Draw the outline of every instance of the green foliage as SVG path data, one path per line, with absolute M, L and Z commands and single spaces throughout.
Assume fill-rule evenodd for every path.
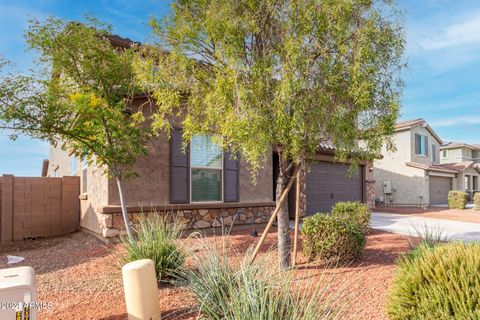
M 415 254 L 409 254 L 399 260 L 391 291 L 388 298 L 387 311 L 391 320 L 426 319 L 480 319 L 480 277 L 479 273 L 480 267 L 480 243 L 449 243 L 433 246 L 422 244 L 417 248 Z
M 158 41 L 157 49 L 145 48 L 137 58 L 136 69 L 145 90 L 152 93 L 160 110 L 154 122 L 155 128 L 169 128 L 169 114 L 183 114 L 184 137 L 188 138 L 197 133 L 214 133 L 219 135 L 218 142 L 223 146 L 239 152 L 253 169 L 258 169 L 264 156 L 270 152 L 272 145 L 276 146 L 281 158 L 298 163 L 312 156 L 321 142 L 332 141 L 336 148 L 336 156 L 341 159 L 351 156 L 354 163 L 359 158 L 371 157 L 380 152 L 385 136 L 392 133 L 398 113 L 399 97 L 402 85 L 400 73 L 404 66 L 402 56 L 404 48 L 403 32 L 396 9 L 387 2 L 356 0 L 326 1 L 321 0 L 271 1 L 225 0 L 177 0 L 172 7 L 172 15 L 162 21 L 152 20 L 151 24 Z M 153 65 L 159 65 L 156 73 L 151 72 Z M 361 150 L 357 145 L 358 140 L 363 141 Z
M 337 202 L 332 208 L 332 214 L 342 218 L 349 221 L 356 221 L 366 234 L 368 233 L 369 229 L 369 224 L 371 216 L 371 211 L 367 204 L 363 203 L 356 201 L 358 202 Z
M 366 235 L 368 231 L 368 225 L 371 213 L 367 206 L 363 204 L 354 202 L 350 203 L 338 203 L 333 209 L 331 213 L 318 213 L 310 217 L 305 218 L 302 225 L 303 245 L 303 252 L 310 261 L 316 259 L 323 261 L 329 261 L 348 262 L 356 259 L 362 255 L 366 242 Z
M 448 196 L 448 205 L 450 209 L 465 209 L 465 207 L 467 203 L 468 198 L 468 194 L 467 192 L 459 191 L 449 191 Z
M 158 281 L 178 277 L 182 270 L 185 259 L 185 254 L 176 241 L 182 236 L 182 226 L 180 222 L 167 216 L 161 216 L 155 213 L 155 215 L 149 217 L 143 216 L 139 218 L 138 223 L 134 230 L 136 237 L 133 241 L 128 238 L 121 237 L 125 250 L 125 254 L 121 259 L 123 263 L 126 263 L 141 259 L 150 259 L 154 261 Z
M 350 293 L 346 291 L 349 285 L 336 279 L 331 280 L 323 275 L 305 281 L 304 286 L 298 288 L 291 275 L 281 273 L 275 268 L 269 267 L 265 268 L 266 261 L 261 261 L 255 264 L 251 264 L 248 255 L 245 260 L 238 262 L 234 259 L 230 260 L 225 245 L 218 244 L 212 247 L 205 245 L 205 249 L 197 251 L 193 256 L 197 269 L 191 270 L 186 274 L 187 284 L 195 299 L 202 319 L 227 320 L 260 320 L 341 319 L 350 297 Z
M 473 198 L 474 206 L 475 210 L 480 210 L 480 192 L 476 192 L 474 195 L 474 200 Z
M 122 178 L 133 173 L 129 168 L 140 155 L 146 154 L 146 145 L 150 135 L 148 127 L 139 125 L 145 120 L 131 106 L 132 97 L 140 92 L 136 82 L 132 66 L 135 48 L 115 48 L 108 39 L 112 29 L 91 19 L 84 23 L 71 22 L 51 17 L 44 21 L 32 20 L 26 32 L 26 40 L 28 47 L 38 53 L 38 70 L 32 75 L 23 75 L 14 73 L 3 74 L 0 87 L 0 127 L 14 130 L 14 134 L 22 133 L 55 144 L 61 144 L 62 148 L 75 153 L 79 157 L 86 157 L 88 161 L 96 163 L 98 168 L 106 170 L 111 175 Z

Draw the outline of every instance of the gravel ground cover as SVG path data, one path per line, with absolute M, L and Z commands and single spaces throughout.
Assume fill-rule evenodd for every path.
M 106 244 L 93 236 L 82 232 L 65 237 L 31 241 L 2 246 L 0 250 L 0 268 L 8 267 L 6 263 L 6 254 L 23 256 L 26 260 L 13 266 L 28 265 L 33 266 L 37 273 L 37 285 L 39 292 L 39 300 L 43 302 L 52 302 L 53 308 L 40 310 L 39 319 L 126 319 L 121 273 L 118 257 L 123 252 L 120 244 Z M 345 267 L 323 268 L 315 263 L 307 263 L 300 250 L 298 261 L 298 267 L 294 275 L 296 282 L 308 281 L 322 274 L 349 282 L 349 290 L 353 290 L 353 300 L 346 319 L 387 319 L 384 309 L 386 296 L 395 268 L 394 264 L 397 257 L 408 249 L 409 237 L 377 231 L 373 231 L 369 234 L 364 257 L 358 262 Z M 194 302 L 186 288 L 164 284 L 159 288 L 159 298 L 163 319 L 197 319 Z M 250 235 L 250 229 L 235 232 L 222 238 L 230 245 L 235 247 L 235 254 L 242 254 L 259 239 Z M 276 243 L 277 232 L 273 230 L 267 237 L 266 243 L 260 255 L 266 257 L 266 263 L 276 264 L 275 256 L 270 251 Z M 201 250 L 197 239 L 182 239 L 180 243 L 191 250 Z M 206 236 L 205 241 L 219 241 L 219 236 Z

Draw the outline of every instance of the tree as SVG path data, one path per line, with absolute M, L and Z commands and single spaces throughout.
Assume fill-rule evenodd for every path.
M 277 206 L 290 178 L 290 170 L 311 159 L 320 143 L 334 143 L 337 160 L 351 159 L 354 165 L 361 159 L 370 159 L 380 151 L 385 138 L 392 133 L 398 113 L 402 81 L 404 39 L 399 14 L 390 1 L 356 0 L 176 0 L 172 6 L 172 15 L 163 20 L 151 20 L 153 31 L 157 39 L 157 50 L 146 49 L 136 63 L 140 81 L 156 100 L 158 112 L 155 122 L 156 128 L 165 128 L 170 125 L 167 120 L 173 113 L 183 116 L 184 137 L 188 139 L 197 133 L 218 135 L 217 143 L 240 154 L 249 164 L 254 174 L 262 164 L 262 158 L 273 150 L 279 153 L 280 164 L 277 186 Z M 290 245 L 287 207 L 284 203 L 278 215 L 278 242 L 280 267 L 287 268 L 290 263 Z M 153 76 L 150 70 L 155 64 L 158 70 Z
M 116 179 L 124 219 L 128 236 L 133 239 L 124 198 L 122 181 L 133 174 L 132 166 L 137 158 L 147 152 L 147 143 L 150 137 L 149 126 L 141 124 L 145 121 L 141 110 L 133 110 L 130 106 L 131 99 L 140 92 L 131 66 L 135 48 L 117 48 L 110 43 L 111 28 L 90 19 L 86 24 L 74 23 L 51 17 L 43 22 L 32 20 L 26 33 L 26 41 L 30 49 L 37 51 L 39 55 L 39 69 L 29 75 L 21 75 L 3 72 L 0 87 L 0 128 L 12 130 L 12 137 L 18 134 L 25 134 L 48 142 L 55 145 L 60 143 L 63 149 L 73 152 L 77 156 L 87 159 L 87 163 L 94 163 L 106 174 Z

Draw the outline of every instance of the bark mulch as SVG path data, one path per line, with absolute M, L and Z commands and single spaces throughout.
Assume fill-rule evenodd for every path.
M 480 223 L 480 211 L 472 208 L 463 210 L 457 209 L 452 209 L 440 207 L 428 207 L 425 209 L 414 207 L 379 207 L 375 209 L 379 212 L 391 213 L 406 214 L 428 218 L 434 218 L 451 220 L 467 222 Z
M 6 268 L 6 254 L 25 257 L 25 261 L 12 266 L 31 265 L 36 271 L 40 302 L 53 302 L 53 308 L 40 310 L 38 319 L 102 319 L 115 320 L 126 319 L 121 273 L 118 257 L 122 250 L 120 245 L 107 244 L 86 233 L 79 232 L 66 237 L 22 242 L 0 248 L 0 268 Z M 364 257 L 358 262 L 344 267 L 324 268 L 315 263 L 307 263 L 300 250 L 298 260 L 299 266 L 295 273 L 295 281 L 313 281 L 321 274 L 348 282 L 353 305 L 348 310 L 347 319 L 387 319 L 384 311 L 387 291 L 395 269 L 395 259 L 408 249 L 409 237 L 377 231 L 372 231 L 368 238 Z M 163 319 L 197 319 L 194 303 L 186 288 L 169 285 L 160 285 L 159 296 Z M 244 252 L 260 238 L 251 237 L 250 230 L 242 230 L 225 237 L 229 244 L 235 246 L 237 254 Z M 267 257 L 267 251 L 275 246 L 277 234 L 274 229 L 268 236 L 260 257 Z M 195 251 L 195 239 L 184 239 L 181 243 Z M 267 263 L 275 263 L 275 255 L 268 254 Z M 217 241 L 218 237 L 209 236 L 205 239 L 209 241 Z M 259 234 L 263 230 L 258 228 Z

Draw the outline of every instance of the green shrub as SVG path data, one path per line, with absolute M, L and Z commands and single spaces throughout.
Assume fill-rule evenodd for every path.
M 363 211 L 364 207 L 358 206 L 362 211 L 353 211 L 350 213 L 351 206 L 348 204 L 344 205 L 337 205 L 335 209 L 331 213 L 327 214 L 318 213 L 310 217 L 305 218 L 302 225 L 303 245 L 303 252 L 309 261 L 316 259 L 326 262 L 330 262 L 334 261 L 341 262 L 347 262 L 352 261 L 360 257 L 363 253 L 366 242 L 366 233 L 368 229 L 368 221 L 370 214 L 369 210 Z
M 450 243 L 433 246 L 422 244 L 417 247 L 415 253 L 404 256 L 398 262 L 397 269 L 387 303 L 387 311 L 390 319 L 480 319 L 480 243 Z
M 335 216 L 341 217 L 350 221 L 355 221 L 363 229 L 365 233 L 368 233 L 371 214 L 370 208 L 366 204 L 359 202 L 337 202 L 332 209 L 332 214 L 337 215 Z
M 450 209 L 464 209 L 467 203 L 468 198 L 468 194 L 467 192 L 459 191 L 449 191 L 448 196 L 448 204 Z
M 225 248 L 221 254 L 219 248 L 215 247 L 204 250 L 200 250 L 193 254 L 196 269 L 187 271 L 186 275 L 187 285 L 197 303 L 198 310 L 201 315 L 201 319 L 224 320 L 288 320 L 341 319 L 352 293 L 346 291 L 350 284 L 335 281 L 326 277 L 315 277 L 310 280 L 305 280 L 305 285 L 299 287 L 288 272 L 281 272 L 271 266 L 271 262 L 261 261 L 250 263 L 250 258 L 247 254 L 246 260 L 239 257 L 240 262 L 231 263 Z M 265 268 L 265 263 L 269 263 L 269 267 Z
M 176 277 L 182 269 L 185 259 L 185 253 L 178 245 L 177 240 L 182 234 L 182 225 L 178 220 L 172 219 L 168 216 L 155 215 L 151 217 L 141 216 L 138 220 L 138 224 L 133 228 L 136 236 L 136 241 L 130 241 L 127 237 L 122 237 L 122 242 L 125 248 L 125 254 L 122 258 L 122 262 L 125 263 L 141 259 L 150 259 L 154 261 L 158 281 Z
M 473 202 L 474 202 L 474 206 L 475 210 L 480 210 L 480 192 L 476 192 L 474 195 Z

